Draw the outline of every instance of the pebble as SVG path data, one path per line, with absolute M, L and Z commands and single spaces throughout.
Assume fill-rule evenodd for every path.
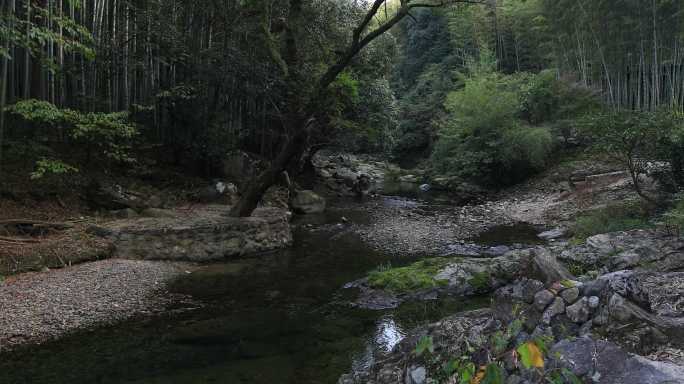
M 28 273 L 8 278 L 0 288 L 0 351 L 8 350 L 20 344 L 37 343 L 53 339 L 78 329 L 84 329 L 127 319 L 139 314 L 161 311 L 169 304 L 180 298 L 169 294 L 164 290 L 164 283 L 177 276 L 187 273 L 187 264 L 150 261 L 126 260 L 115 259 L 89 263 L 44 273 Z
M 591 309 L 597 309 L 600 303 L 600 299 L 596 296 L 592 296 L 588 298 L 588 304 Z

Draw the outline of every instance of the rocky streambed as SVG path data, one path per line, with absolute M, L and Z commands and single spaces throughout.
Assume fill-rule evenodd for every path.
M 21 344 L 32 337 L 31 342 L 2 353 L 0 361 L 0 383 L 176 383 L 199 382 L 253 383 L 333 383 L 351 367 L 370 366 L 374 349 L 391 350 L 413 328 L 459 311 L 485 306 L 487 301 L 479 298 L 448 298 L 428 301 L 407 301 L 395 309 L 382 311 L 370 310 L 351 305 L 355 296 L 341 287 L 381 265 L 403 265 L 419 259 L 419 255 L 403 255 L 386 252 L 363 241 L 358 234 L 373 223 L 373 217 L 363 204 L 350 200 L 332 201 L 324 214 L 300 216 L 293 221 L 294 242 L 292 247 L 255 257 L 236 259 L 222 263 L 192 265 L 175 261 L 129 260 L 105 261 L 111 268 L 95 263 L 20 278 L 1 287 L 10 299 L 5 307 L 13 309 L 0 317 L 13 343 Z M 132 230 L 128 223 L 122 233 Z M 138 312 L 145 316 L 130 316 Z
M 343 158 L 323 164 L 333 194 L 324 213 L 300 216 L 293 221 L 293 248 L 275 249 L 292 240 L 282 218 L 272 222 L 258 219 L 246 232 L 230 226 L 227 237 L 221 234 L 221 221 L 205 222 L 188 211 L 180 217 L 162 217 L 167 229 L 151 230 L 144 218 L 94 231 L 129 245 L 136 259 L 147 259 L 139 249 L 161 249 L 169 261 L 116 260 L 104 276 L 97 263 L 65 270 L 61 275 L 51 274 L 45 284 L 22 278 L 0 288 L 14 297 L 2 306 L 14 309 L 0 317 L 7 338 L 0 340 L 19 344 L 32 337 L 43 344 L 20 346 L 0 356 L 0 383 L 177 383 L 200 382 L 253 383 L 451 383 L 460 378 L 444 366 L 455 358 L 479 368 L 495 362 L 506 384 L 537 383 L 539 372 L 569 372 L 584 382 L 631 383 L 682 383 L 682 315 L 684 243 L 664 232 L 636 231 L 595 236 L 580 246 L 564 241 L 565 230 L 555 227 L 579 209 L 575 197 L 553 187 L 542 193 L 533 188 L 480 204 L 457 206 L 445 195 L 423 191 L 381 197 L 371 188 L 362 200 L 351 200 L 361 173 L 385 177 L 381 162 L 368 166 Z M 524 369 L 514 353 L 519 346 L 545 340 L 544 369 Z M 246 249 L 275 250 L 260 257 L 189 266 L 176 260 L 210 260 L 225 252 L 238 256 Z M 614 180 L 604 182 L 605 201 L 616 195 Z M 202 229 L 196 237 L 181 222 L 197 223 Z M 268 226 L 271 236 L 259 236 L 259 226 Z M 175 238 L 169 245 L 162 242 L 166 230 Z M 58 330 L 59 339 L 35 330 Z M 492 339 L 500 350 L 492 356 Z M 81 286 L 78 282 L 90 279 L 96 283 Z M 208 246 L 216 238 L 219 249 Z M 12 283 L 27 289 L 13 290 Z
M 398 269 L 382 271 L 385 280 L 373 275 L 356 283 L 361 292 L 357 305 L 373 308 L 395 305 L 406 298 L 436 299 L 444 296 L 455 297 L 492 293 L 493 300 L 489 309 L 460 313 L 416 330 L 390 352 L 375 351 L 375 359 L 378 363 L 343 376 L 339 383 L 404 383 L 453 382 L 463 376 L 464 364 L 495 370 L 506 383 L 535 383 L 549 378 L 562 382 L 641 383 L 684 383 L 684 309 L 682 301 L 684 294 L 684 244 L 679 238 L 657 230 L 637 230 L 593 236 L 583 245 L 573 245 L 565 242 L 506 252 L 503 256 L 444 258 L 436 268 L 427 269 L 420 262 L 408 267 L 425 273 L 421 285 L 399 292 L 392 279 L 403 278 Z M 520 349 L 530 343 L 543 346 L 538 366 L 530 368 L 521 363 Z M 416 351 L 425 340 L 429 340 L 431 353 L 421 354 Z M 462 368 L 445 372 L 445 367 L 454 364 Z M 565 265 L 571 265 L 579 277 L 569 272 Z

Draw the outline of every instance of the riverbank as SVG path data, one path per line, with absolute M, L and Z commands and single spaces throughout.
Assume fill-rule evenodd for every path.
M 481 279 L 490 269 L 471 262 L 469 285 L 461 283 L 460 269 L 452 267 L 449 277 L 457 287 L 472 286 L 467 298 L 456 297 L 456 305 L 443 306 L 433 295 L 424 295 L 386 312 L 370 311 L 354 305 L 354 298 L 342 286 L 372 270 L 399 267 L 427 256 L 459 255 L 465 251 L 485 254 L 485 259 L 522 248 L 511 243 L 527 245 L 540 241 L 536 234 L 544 228 L 567 225 L 574 214 L 630 193 L 623 177 L 607 174 L 605 182 L 594 183 L 590 191 L 593 196 L 587 204 L 587 189 L 564 187 L 564 176 L 543 175 L 525 185 L 494 195 L 490 201 L 460 207 L 439 195 L 409 197 L 370 195 L 360 201 L 342 196 L 329 196 L 329 209 L 321 214 L 299 216 L 292 226 L 299 234 L 293 248 L 254 259 L 200 266 L 198 272 L 192 264 L 153 261 L 107 260 L 41 273 L 32 273 L 9 278 L 3 286 L 4 305 L 13 310 L 1 320 L 13 326 L 5 337 L 5 345 L 26 345 L 29 352 L 35 342 L 44 342 L 59 350 L 65 341 L 75 357 L 87 353 L 69 335 L 78 330 L 85 335 L 79 341 L 91 346 L 87 335 L 110 327 L 129 337 L 126 329 L 140 317 L 154 322 L 163 317 L 169 328 L 136 330 L 144 340 L 157 340 L 141 354 L 166 371 L 153 371 L 161 381 L 142 380 L 149 383 L 199 375 L 230 382 L 273 383 L 273 378 L 261 377 L 256 362 L 279 365 L 288 382 L 320 383 L 320 367 L 331 366 L 324 372 L 326 382 L 332 382 L 352 364 L 366 364 L 374 358 L 359 357 L 365 345 L 375 345 L 364 338 L 371 332 L 373 339 L 389 339 L 384 348 L 390 351 L 414 327 L 467 309 L 470 301 L 484 301 L 478 295 L 491 285 Z M 150 222 L 179 222 L 163 210 L 164 218 L 131 217 L 97 231 L 127 235 L 119 229 L 141 230 L 148 236 Z M 525 229 L 525 239 L 496 232 L 488 242 L 477 236 L 502 226 L 506 228 L 524 221 L 535 224 Z M 165 310 L 191 298 L 210 305 L 209 309 L 196 309 L 176 319 Z M 230 362 L 212 361 L 212 368 L 206 373 L 201 362 L 216 354 L 218 349 Z M 116 367 L 98 362 L 95 355 L 90 364 L 117 379 Z M 517 277 L 516 273 L 498 276 L 491 288 L 497 288 Z M 198 209 L 183 211 L 180 222 L 195 222 Z M 146 377 L 149 368 L 142 367 L 126 374 L 126 379 Z M 9 355 L 12 367 L 21 367 L 26 354 Z M 415 306 L 401 323 L 397 314 L 407 309 Z M 295 352 L 281 345 L 300 345 L 303 352 Z M 142 241 L 135 245 L 155 248 L 154 241 Z M 132 363 L 125 355 L 115 359 L 125 365 Z M 354 335 L 341 331 L 351 326 L 356 331 Z M 508 247 L 487 248 L 504 242 Z M 26 304 L 38 303 L 34 312 Z M 184 369 L 186 359 L 193 369 Z M 147 225 L 130 225 L 139 220 Z
M 20 345 L 37 344 L 57 339 L 78 330 L 104 326 L 142 316 L 150 316 L 165 311 L 171 305 L 187 300 L 185 296 L 170 294 L 167 289 L 167 282 L 192 271 L 195 266 L 185 263 L 156 262 L 129 260 L 104 260 L 43 272 L 26 273 L 6 278 L 0 286 L 0 352 L 5 352 Z
M 374 223 L 358 230 L 364 240 L 379 250 L 405 255 L 439 255 L 452 253 L 453 249 L 495 227 L 510 226 L 522 223 L 548 229 L 569 227 L 580 213 L 603 207 L 609 204 L 637 199 L 631 187 L 631 181 L 627 173 L 618 171 L 611 165 L 597 165 L 591 162 L 577 161 L 570 166 L 562 164 L 551 169 L 520 185 L 506 189 L 491 195 L 489 199 L 481 203 L 459 206 L 454 204 L 448 191 L 435 191 L 421 192 L 417 184 L 407 184 L 404 188 L 412 188 L 414 199 L 400 196 L 370 198 L 361 205 L 371 213 Z

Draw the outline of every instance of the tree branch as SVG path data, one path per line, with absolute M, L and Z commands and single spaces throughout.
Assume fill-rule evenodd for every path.
M 330 85 L 335 79 L 351 62 L 354 57 L 365 47 L 371 42 L 386 32 L 408 15 L 411 9 L 420 8 L 433 8 L 446 6 L 460 3 L 471 4 L 485 4 L 485 0 L 444 0 L 437 2 L 426 2 L 414 3 L 409 0 L 402 0 L 400 7 L 395 15 L 377 28 L 361 38 L 361 34 L 376 15 L 380 7 L 386 0 L 375 0 L 373 5 L 357 28 L 355 28 L 352 42 L 345 52 L 336 63 L 329 67 L 325 74 L 321 77 L 318 87 L 320 93 Z

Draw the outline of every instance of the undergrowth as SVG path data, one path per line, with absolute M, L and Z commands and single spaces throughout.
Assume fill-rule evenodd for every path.
M 580 243 L 586 240 L 587 238 L 597 234 L 638 229 L 651 228 L 653 225 L 649 220 L 652 213 L 651 209 L 638 202 L 625 203 L 610 205 L 603 208 L 592 210 L 583 214 L 577 218 L 572 228 L 574 236 L 573 239 L 576 243 Z

